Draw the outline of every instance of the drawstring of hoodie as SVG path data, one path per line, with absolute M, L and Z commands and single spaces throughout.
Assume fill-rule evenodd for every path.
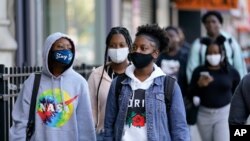
M 62 77 L 60 77 L 59 84 L 59 88 L 60 92 L 61 102 L 63 107 L 62 108 L 63 111 L 67 111 L 64 97 L 62 87 Z M 53 99 L 56 99 L 55 93 L 54 82 L 54 77 L 51 78 L 52 82 L 52 93 Z
M 53 77 L 51 78 L 52 84 L 52 94 L 54 100 L 55 98 L 54 85 L 54 78 Z
M 62 89 L 62 79 L 64 78 L 60 77 L 60 93 L 63 107 L 64 112 L 65 111 L 67 111 L 65 102 L 64 95 Z

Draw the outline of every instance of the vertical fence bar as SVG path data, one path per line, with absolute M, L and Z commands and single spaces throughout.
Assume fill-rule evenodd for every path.
M 1 95 L 0 104 L 0 113 L 3 113 L 3 114 L 1 114 L 0 119 L 0 140 L 3 141 L 4 141 L 4 135 L 5 137 L 4 132 L 4 102 L 2 95 L 3 97 L 4 91 L 4 81 L 3 77 L 4 71 L 4 65 L 0 65 L 0 76 L 1 74 L 0 81 L 0 97 Z
M 12 91 L 13 78 L 12 77 L 8 77 L 7 82 L 7 86 L 8 84 L 7 89 L 8 93 L 7 91 L 6 104 L 6 112 L 7 114 L 5 118 L 6 118 L 6 124 L 5 126 L 6 130 L 6 140 L 8 140 L 8 136 L 7 135 L 8 135 L 8 131 L 10 124 L 10 120 L 11 116 L 10 111 L 11 113 L 10 109 L 10 105 L 11 101 L 10 103 L 10 98 Z M 10 75 L 14 74 L 14 69 L 15 68 L 11 67 L 10 66 L 8 74 Z
M 81 66 L 82 74 L 82 75 L 85 79 L 87 77 L 86 72 L 86 67 L 87 65 L 86 64 L 82 64 Z
M 9 115 L 5 115 L 4 116 L 4 141 L 7 141 L 7 135 L 8 137 L 7 129 L 8 131 L 7 125 L 7 121 L 8 123 L 7 119 L 8 117 L 7 116 Z M 8 89 L 8 85 L 9 81 L 8 83 L 9 77 L 8 79 L 4 78 L 4 94 L 6 97 L 9 92 Z M 4 111 L 5 114 L 7 113 L 7 107 L 8 109 L 7 105 L 6 98 L 3 99 L 4 103 L 3 105 Z M 6 66 L 5 69 L 4 74 L 10 75 L 9 74 L 9 70 Z

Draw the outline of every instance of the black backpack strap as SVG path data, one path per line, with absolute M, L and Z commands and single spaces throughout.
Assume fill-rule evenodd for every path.
M 228 41 L 232 51 L 232 56 L 231 56 L 233 60 L 234 56 L 234 48 L 232 44 L 233 41 L 232 38 L 229 38 Z M 223 44 L 224 50 L 226 50 L 224 45 Z
M 172 95 L 174 87 L 175 79 L 173 77 L 166 75 L 165 77 L 164 84 L 165 88 L 164 86 L 165 98 L 167 113 L 170 111 L 172 99 Z
M 168 118 L 168 123 L 169 131 L 171 131 L 171 130 L 170 123 L 171 125 L 170 118 L 170 113 L 169 113 L 170 111 L 172 100 L 173 91 L 175 82 L 175 79 L 170 76 L 167 75 L 165 76 L 164 85 L 165 100 L 166 106 L 166 110 Z
M 202 54 L 203 56 L 202 51 L 203 45 L 204 44 L 200 43 L 199 53 L 199 64 L 200 66 L 203 62 L 202 61 Z M 201 43 L 202 38 L 201 37 L 200 41 Z
M 26 141 L 29 141 L 31 137 L 34 132 L 35 128 L 35 111 L 36 103 L 37 95 L 40 83 L 41 75 L 40 73 L 35 73 L 35 76 L 34 81 L 32 94 L 30 106 L 29 115 L 29 119 L 27 124 L 26 133 Z
M 128 76 L 125 74 L 121 74 L 123 75 L 117 76 L 117 78 L 115 86 L 115 93 L 117 100 L 120 94 L 120 92 L 122 88 L 122 84 L 120 83 Z M 118 103 L 118 100 L 117 101 Z

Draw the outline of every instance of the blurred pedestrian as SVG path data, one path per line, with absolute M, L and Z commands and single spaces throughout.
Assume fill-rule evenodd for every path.
M 234 91 L 240 80 L 239 72 L 228 63 L 226 54 L 223 45 L 226 39 L 222 36 L 219 36 L 215 41 L 209 38 L 202 38 L 201 43 L 205 44 L 207 47 L 205 55 L 206 60 L 204 65 L 201 65 L 196 68 L 193 73 L 190 85 L 190 93 L 194 100 L 195 105 L 200 105 L 198 112 L 197 119 L 197 124 L 202 140 L 203 141 L 229 141 L 229 134 L 228 121 L 229 109 L 232 95 Z
M 47 37 L 43 50 L 43 69 L 41 74 L 40 85 L 38 89 L 37 97 L 35 103 L 34 128 L 34 132 L 30 140 L 35 141 L 87 141 L 95 141 L 95 134 L 90 101 L 89 94 L 88 83 L 82 76 L 72 69 L 72 65 L 75 57 L 75 46 L 71 38 L 64 34 L 58 32 L 52 34 Z M 13 120 L 13 124 L 10 130 L 10 141 L 26 141 L 26 131 L 29 118 L 29 111 L 31 104 L 32 91 L 35 75 L 31 74 L 28 79 L 24 82 L 23 86 L 14 106 L 12 116 Z
M 176 29 L 177 29 L 180 40 L 179 43 L 181 47 L 182 51 L 188 54 L 189 54 L 190 49 L 190 45 L 186 40 L 184 32 L 182 28 L 180 27 L 176 27 Z
M 105 127 L 104 141 L 109 141 L 113 140 L 118 141 L 122 140 L 125 141 L 151 141 L 155 140 L 168 141 L 168 140 L 189 141 L 190 139 L 189 131 L 187 125 L 185 115 L 185 109 L 183 103 L 182 95 L 178 85 L 175 81 L 172 93 L 171 106 L 168 113 L 166 104 L 164 90 L 163 91 L 164 86 L 165 74 L 153 61 L 158 57 L 160 51 L 167 46 L 168 40 L 165 34 L 165 31 L 157 25 L 153 24 L 154 25 L 143 25 L 138 27 L 135 39 L 130 57 L 133 64 L 127 67 L 124 77 L 125 77 L 121 83 L 117 82 L 119 77 L 118 77 L 112 81 L 107 101 L 104 127 Z M 117 85 L 121 85 L 120 91 L 117 91 Z
M 180 45 L 180 36 L 179 36 L 177 28 L 172 26 L 169 26 L 163 30 L 167 31 L 166 32 L 166 36 L 168 37 L 169 41 L 168 46 L 162 51 L 157 60 L 156 63 L 162 70 L 165 74 L 169 75 L 177 79 L 181 89 L 183 95 L 185 96 L 187 92 L 187 84 L 186 71 L 186 67 L 188 56 L 188 51 L 187 53 Z
M 222 30 L 223 18 L 221 14 L 219 12 L 215 11 L 209 11 L 203 15 L 201 20 L 204 25 L 207 32 L 207 37 L 211 39 L 212 40 L 216 40 L 218 36 L 223 36 L 227 39 L 226 40 L 223 45 L 225 49 L 227 58 L 228 58 L 228 62 L 236 69 L 237 69 L 241 77 L 242 78 L 247 72 L 247 70 L 245 62 L 243 59 L 241 48 L 235 39 L 230 35 Z M 193 71 L 197 66 L 202 65 L 203 65 L 206 59 L 205 57 L 205 53 L 207 46 L 202 44 L 201 43 L 201 38 L 197 38 L 194 42 L 191 48 L 187 66 L 187 74 L 188 82 L 190 82 Z
M 242 125 L 246 124 L 248 118 L 250 114 L 250 84 L 250 74 L 247 74 L 241 81 L 236 89 L 232 98 L 232 99 L 229 116 L 229 125 Z
M 96 128 L 97 141 L 103 141 L 104 126 L 105 108 L 109 89 L 111 82 L 115 77 L 124 73 L 126 68 L 129 64 L 128 57 L 129 50 L 131 49 L 132 44 L 132 40 L 130 36 L 129 32 L 126 28 L 122 27 L 113 27 L 110 31 L 106 39 L 105 59 L 104 64 L 103 66 L 97 67 L 99 68 L 93 70 L 89 77 L 88 81 L 89 85 L 92 108 L 94 121 Z

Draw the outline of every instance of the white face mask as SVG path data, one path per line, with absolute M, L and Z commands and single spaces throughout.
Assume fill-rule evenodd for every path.
M 207 55 L 206 58 L 208 62 L 211 66 L 216 66 L 220 63 L 221 59 L 221 54 L 214 54 L 212 55 Z
M 126 60 L 128 55 L 129 51 L 128 47 L 124 47 L 122 48 L 114 49 L 112 48 L 108 49 L 108 55 L 110 58 L 112 62 L 116 63 L 120 63 Z

